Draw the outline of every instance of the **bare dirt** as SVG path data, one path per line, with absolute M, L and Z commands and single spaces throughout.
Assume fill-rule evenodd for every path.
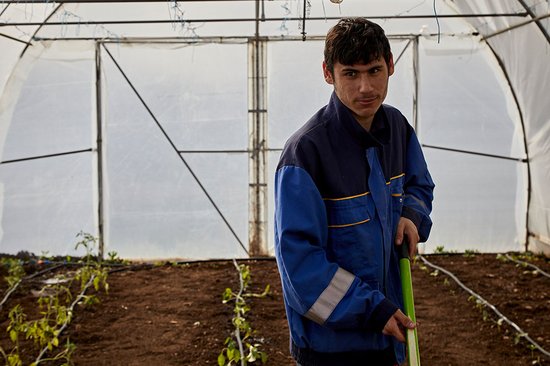
M 222 303 L 222 294 L 227 287 L 238 289 L 238 273 L 231 261 L 215 261 L 176 265 L 117 267 L 109 276 L 110 293 L 98 293 L 101 303 L 88 307 L 77 307 L 73 321 L 63 334 L 63 342 L 67 337 L 77 346 L 70 361 L 75 365 L 217 365 L 217 358 L 233 328 L 231 321 L 233 305 Z M 537 350 L 530 349 L 524 339 L 487 309 L 479 305 L 448 276 L 417 260 L 413 267 L 413 279 L 421 359 L 424 366 L 469 365 L 550 365 L 550 360 Z M 457 255 L 426 255 L 427 260 L 452 272 L 466 285 L 484 297 L 546 350 L 550 350 L 550 279 L 528 268 L 498 258 L 496 254 Z M 288 355 L 289 338 L 276 262 L 270 259 L 238 261 L 250 267 L 251 277 L 249 292 L 261 293 L 268 283 L 271 287 L 270 295 L 262 298 L 250 298 L 247 318 L 256 332 L 254 337 L 268 357 L 268 365 L 283 366 L 295 364 Z M 9 352 L 13 347 L 7 332 L 9 310 L 19 303 L 30 316 L 36 316 L 37 301 L 30 291 L 39 288 L 41 276 L 23 283 L 0 309 L 0 347 Z M 27 366 L 37 355 L 36 347 L 22 341 L 21 350 Z M 550 273 L 549 259 L 534 257 L 527 260 Z M 7 284 L 0 283 L 0 302 L 7 289 Z M 27 266 L 27 271 L 38 271 L 45 266 Z M 43 275 L 51 277 L 54 272 L 70 269 L 64 267 Z M 1 268 L 0 277 L 6 276 L 6 269 Z

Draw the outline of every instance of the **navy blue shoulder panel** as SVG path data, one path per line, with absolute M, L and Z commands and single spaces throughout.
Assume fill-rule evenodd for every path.
M 304 125 L 289 138 L 283 150 L 277 170 L 287 165 L 297 166 L 307 171 L 317 186 L 323 198 L 335 198 L 352 196 L 368 192 L 368 181 L 369 169 L 366 157 L 366 149 L 370 147 L 376 147 L 386 180 L 404 173 L 404 169 L 407 140 L 412 129 L 400 112 L 396 109 L 387 105 L 382 106 L 375 117 L 380 127 L 371 133 L 367 132 L 360 126 L 346 109 L 342 112 L 342 106 L 336 105 L 332 98 L 329 104 L 321 109 Z

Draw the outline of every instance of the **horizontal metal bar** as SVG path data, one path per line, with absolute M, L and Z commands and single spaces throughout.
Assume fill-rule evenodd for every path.
M 550 17 L 550 13 L 544 15 L 533 18 L 524 22 L 512 25 L 511 26 L 501 30 L 499 30 L 495 32 L 483 37 L 482 40 L 486 40 L 493 37 L 509 31 L 515 29 L 519 28 L 532 23 L 537 22 L 543 19 Z
M 61 156 L 75 154 L 87 152 L 92 152 L 93 150 L 92 148 L 88 148 L 90 149 L 77 150 L 59 153 L 43 155 L 31 157 L 17 159 L 7 160 L 0 162 L 0 164 L 5 164 L 34 160 Z
M 528 161 L 528 160 L 524 158 L 517 158 L 498 155 L 478 152 L 469 151 L 465 150 L 449 148 L 430 145 L 424 144 L 422 144 L 422 147 L 441 150 L 462 153 L 469 154 L 473 155 L 489 157 L 507 160 L 515 161 L 525 163 L 529 162 Z
M 143 36 L 121 37 L 105 37 L 104 35 L 95 37 L 34 37 L 33 39 L 37 41 L 55 41 L 59 40 L 68 41 L 87 41 L 94 40 L 103 43 L 121 44 L 125 43 L 130 44 L 188 44 L 211 43 L 229 43 L 242 44 L 257 38 L 254 36 L 224 36 L 198 37 L 149 37 Z M 302 36 L 288 36 L 261 36 L 260 39 L 265 41 L 278 42 L 298 41 L 303 42 Z M 387 34 L 386 36 L 391 40 L 409 40 L 420 36 L 416 34 Z M 471 33 L 441 33 L 440 36 L 445 36 L 452 37 L 457 36 L 461 37 L 470 36 L 476 36 L 480 33 L 475 32 Z M 326 37 L 325 35 L 309 35 L 306 41 L 324 41 Z
M 250 153 L 251 151 L 247 149 L 245 150 L 178 150 L 178 153 L 182 154 L 185 153 Z
M 128 24 L 152 24 L 175 23 L 205 23 L 228 22 L 254 22 L 259 21 L 263 22 L 300 21 L 304 19 L 298 17 L 276 17 L 272 18 L 264 18 L 260 19 L 252 18 L 216 18 L 194 19 L 184 19 L 180 20 L 168 19 L 158 19 L 154 20 L 150 19 L 136 20 L 105 20 L 83 21 L 61 21 L 42 23 L 44 22 L 6 22 L 0 23 L 0 27 L 7 26 L 57 26 L 80 25 L 105 25 Z M 393 15 L 367 16 L 370 19 L 420 19 L 443 18 L 460 18 L 483 17 L 525 17 L 528 13 L 505 13 L 501 14 L 444 14 L 436 16 L 432 14 L 418 15 L 401 15 L 397 16 Z M 306 21 L 317 21 L 338 20 L 342 17 L 308 17 Z
M 55 3 L 57 4 L 72 3 L 106 3 L 104 4 L 113 3 L 155 3 L 159 2 L 166 3 L 168 0 L 56 0 Z M 1 3 L 4 4 L 22 4 L 33 3 L 31 4 L 41 3 L 48 4 L 49 2 L 45 0 L 2 0 Z M 178 3 L 197 2 L 227 2 L 231 1 L 246 2 L 252 2 L 257 0 L 179 0 Z M 52 0 L 50 3 L 54 1 Z
M 0 36 L 3 37 L 10 39 L 14 41 L 22 43 L 28 45 L 32 45 L 31 43 L 27 42 L 11 36 L 1 33 L 0 32 Z
M 99 37 L 83 37 L 61 38 L 63 37 L 47 38 L 35 37 L 35 40 L 42 40 L 46 41 L 55 40 L 72 41 L 95 40 L 103 44 L 121 44 L 125 43 L 136 44 L 199 44 L 212 43 L 235 44 L 247 44 L 252 37 L 248 36 L 215 36 L 197 37 L 193 36 L 181 37 L 149 37 L 145 36 L 141 37 Z
M 182 154 L 185 153 L 239 153 L 251 153 L 255 150 L 246 149 L 242 149 L 244 150 L 178 150 L 178 153 Z M 283 150 L 282 148 L 259 148 L 255 151 L 278 152 L 279 152 Z

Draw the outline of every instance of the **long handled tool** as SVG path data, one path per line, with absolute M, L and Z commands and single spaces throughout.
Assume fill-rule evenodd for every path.
M 404 303 L 405 313 L 412 321 L 416 323 L 414 304 L 411 269 L 409 253 L 409 246 L 407 242 L 403 242 L 401 246 L 399 265 L 400 265 L 402 288 Z M 417 328 L 412 329 L 407 329 L 406 337 L 407 341 L 407 346 L 408 366 L 420 366 L 420 357 L 418 343 Z

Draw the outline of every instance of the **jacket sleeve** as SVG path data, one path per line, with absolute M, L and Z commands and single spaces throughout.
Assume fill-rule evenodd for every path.
M 357 277 L 327 259 L 326 250 L 328 230 L 325 206 L 319 192 L 312 179 L 305 169 L 292 165 L 278 168 L 275 179 L 275 253 L 281 277 L 286 304 L 297 313 L 317 323 L 330 328 L 368 328 L 380 331 L 397 308 L 379 291 L 371 288 Z
M 410 133 L 407 146 L 404 191 L 404 196 L 402 216 L 411 219 L 415 224 L 418 229 L 421 243 L 427 240 L 432 226 L 432 222 L 429 216 L 432 209 L 433 191 L 435 186 L 429 173 L 425 159 L 422 152 L 421 147 L 414 131 L 410 127 Z

